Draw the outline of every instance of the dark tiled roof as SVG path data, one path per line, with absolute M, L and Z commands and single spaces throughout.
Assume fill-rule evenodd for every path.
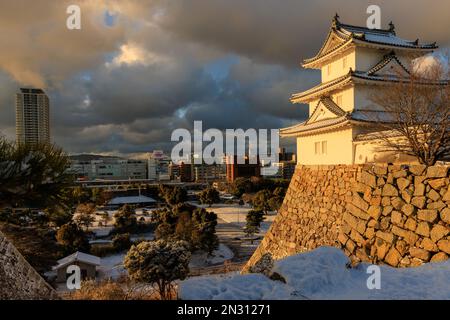
M 438 48 L 437 43 L 425 44 L 420 44 L 418 39 L 413 41 L 406 40 L 401 38 L 396 35 L 394 27 L 392 23 L 390 29 L 371 29 L 363 27 L 340 23 L 338 19 L 335 17 L 331 28 L 324 44 L 315 57 L 304 60 L 303 65 L 307 65 L 337 51 L 349 43 L 362 44 L 377 45 L 394 49 L 397 48 L 401 48 L 415 50 L 431 51 Z M 339 44 L 325 51 L 326 44 L 333 35 L 343 41 Z
M 309 123 L 306 121 L 296 125 L 289 127 L 280 129 L 280 135 L 284 137 L 304 135 L 315 133 L 319 131 L 337 129 L 352 123 L 358 123 L 361 125 L 372 125 L 377 122 L 376 120 L 368 119 L 363 112 L 359 111 L 355 111 L 350 113 L 346 112 L 344 115 L 333 118 L 326 119 L 313 122 Z
M 372 75 L 374 74 L 390 63 L 393 60 L 395 60 L 402 69 L 409 74 L 410 73 L 409 71 L 401 62 L 397 57 L 394 52 L 391 52 L 391 53 L 387 55 L 378 63 L 368 71 L 367 72 L 368 75 Z
M 342 116 L 346 114 L 346 112 L 339 106 L 329 97 L 324 97 L 320 100 L 327 108 L 327 109 L 338 116 Z
M 395 74 L 375 74 L 379 71 L 393 60 L 397 62 L 400 67 L 408 74 L 410 74 L 409 70 L 400 61 L 392 51 L 391 53 L 383 57 L 383 59 L 376 64 L 368 71 L 354 71 L 350 70 L 347 74 L 332 80 L 320 84 L 310 89 L 300 93 L 294 94 L 290 97 L 293 103 L 300 102 L 309 101 L 318 97 L 328 95 L 329 91 L 348 85 L 350 83 L 360 80 L 366 81 L 387 82 L 409 81 L 408 78 L 402 78 Z M 448 80 L 443 80 L 441 81 L 432 81 L 425 83 L 428 84 L 443 85 L 448 84 Z
M 292 101 L 303 98 L 310 95 L 314 95 L 316 93 L 323 92 L 321 91 L 331 89 L 337 86 L 339 86 L 351 80 L 351 71 L 347 74 L 327 82 L 322 83 L 306 91 L 292 95 L 291 100 Z M 321 95 L 323 94 L 318 94 Z
M 347 113 L 337 105 L 330 97 L 326 96 L 325 96 L 320 99 L 311 115 L 310 119 L 311 119 L 318 109 L 321 104 L 322 104 L 331 112 L 335 115 L 338 116 L 343 116 Z M 310 120 L 306 121 L 309 122 L 309 121 Z
M 346 124 L 349 120 L 347 116 L 340 117 L 334 118 L 313 122 L 308 124 L 306 121 L 294 126 L 280 129 L 280 135 L 285 137 L 289 136 L 293 136 L 304 133 L 309 132 L 313 132 L 321 129 L 334 127 L 339 126 Z

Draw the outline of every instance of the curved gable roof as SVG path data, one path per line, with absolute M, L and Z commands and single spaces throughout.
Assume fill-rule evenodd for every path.
M 307 124 L 318 121 L 322 121 L 331 118 L 344 116 L 346 113 L 343 109 L 334 102 L 330 97 L 326 96 L 325 96 L 320 99 L 310 117 L 306 122 Z M 327 110 L 330 116 L 326 116 L 321 118 L 321 114 L 323 110 L 322 106 Z
M 379 62 L 366 73 L 369 75 L 373 75 L 382 74 L 384 69 L 385 69 L 389 66 L 394 67 L 392 66 L 397 66 L 400 70 L 404 71 L 406 74 L 410 74 L 410 72 L 401 62 L 397 57 L 393 51 L 389 54 L 384 56 L 382 60 Z
M 304 60 L 302 66 L 305 67 L 317 67 L 317 65 L 321 60 L 339 53 L 344 48 L 351 44 L 396 49 L 401 49 L 427 52 L 432 51 L 438 47 L 436 43 L 426 44 L 419 44 L 419 40 L 411 41 L 398 37 L 395 32 L 395 26 L 391 23 L 389 29 L 369 29 L 369 28 L 344 24 L 339 21 L 339 16 L 336 15 L 333 19 L 330 30 L 324 44 L 319 51 L 314 57 Z M 335 46 L 331 45 L 334 40 Z

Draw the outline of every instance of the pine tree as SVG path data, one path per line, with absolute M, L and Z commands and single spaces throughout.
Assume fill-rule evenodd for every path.
M 63 246 L 65 254 L 70 254 L 76 252 L 76 251 L 89 252 L 90 248 L 89 242 L 87 237 L 85 233 L 76 223 L 71 222 L 62 226 L 58 231 L 56 237 L 58 243 Z
M 192 239 L 193 244 L 198 248 L 205 251 L 210 255 L 211 255 L 213 251 L 217 249 L 219 242 L 218 238 L 216 234 L 217 219 L 217 215 L 213 212 L 209 212 L 202 208 L 198 208 L 193 212 L 192 217 L 194 228 Z
M 208 187 L 208 188 L 202 191 L 199 196 L 200 201 L 202 204 L 206 204 L 210 206 L 210 207 L 215 203 L 219 203 L 220 201 L 220 197 L 219 193 L 216 189 L 212 187 Z
M 146 241 L 142 242 L 137 245 L 133 245 L 124 259 L 124 265 L 128 272 L 129 276 L 132 280 L 149 283 L 155 285 L 159 293 L 162 300 L 171 299 L 174 288 L 174 282 L 177 280 L 184 280 L 189 273 L 189 264 L 191 255 L 185 242 L 181 241 L 172 242 L 164 240 Z
M 134 210 L 128 205 L 125 205 L 117 211 L 114 215 L 115 221 L 114 225 L 115 229 L 115 231 L 119 233 L 124 232 L 132 232 L 136 231 L 137 225 L 137 221 Z
M 252 236 L 257 233 L 259 232 L 261 223 L 265 220 L 263 211 L 259 210 L 251 210 L 247 213 L 246 220 L 246 226 L 244 230 L 245 232 L 248 236 Z
M 58 205 L 64 205 L 67 201 L 65 190 L 73 183 L 74 177 L 67 172 L 70 162 L 66 154 L 59 148 L 53 145 L 47 144 L 29 145 L 31 144 L 16 144 L 8 141 L 0 137 L 0 207 L 9 206 L 33 206 L 46 207 Z

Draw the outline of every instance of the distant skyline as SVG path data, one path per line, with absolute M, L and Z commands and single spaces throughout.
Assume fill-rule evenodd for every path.
M 344 23 L 364 25 L 367 18 L 366 9 L 369 4 L 378 4 L 382 10 L 382 24 L 385 28 L 391 20 L 395 23 L 397 32 L 403 38 L 419 37 L 424 42 L 437 41 L 443 51 L 450 45 L 448 34 L 450 2 L 445 0 L 419 1 L 303 0 L 235 0 L 183 0 L 173 1 L 151 0 L 145 1 L 129 0 L 37 1 L 2 1 L 0 13 L 0 43 L 3 49 L 0 55 L 0 134 L 15 140 L 15 94 L 21 86 L 43 88 L 50 98 L 51 140 L 72 154 L 83 153 L 133 155 L 159 149 L 171 151 L 170 134 L 175 128 L 192 128 L 194 120 L 202 120 L 205 127 L 222 129 L 231 128 L 279 128 L 294 124 L 306 118 L 307 107 L 289 103 L 290 94 L 303 90 L 319 83 L 319 72 L 301 69 L 300 62 L 318 51 L 336 11 Z M 66 9 L 69 4 L 78 4 L 82 11 L 82 29 L 69 31 L 66 27 Z

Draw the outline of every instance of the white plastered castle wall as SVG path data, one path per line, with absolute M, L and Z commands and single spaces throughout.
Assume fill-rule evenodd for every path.
M 322 164 L 326 165 L 331 164 L 353 164 L 353 129 L 348 128 L 342 130 L 297 138 L 297 152 L 298 156 L 297 163 L 305 165 L 315 165 Z M 326 142 L 325 152 L 322 151 L 322 142 Z M 316 152 L 316 144 L 319 144 L 319 152 Z

